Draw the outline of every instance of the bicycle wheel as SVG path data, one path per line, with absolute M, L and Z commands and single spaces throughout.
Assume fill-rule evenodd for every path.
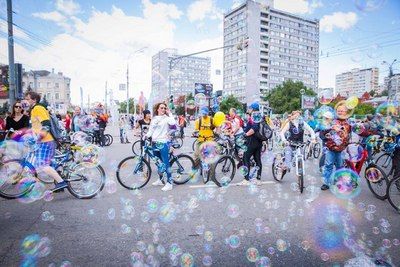
M 141 144 L 142 141 L 140 140 L 135 141 L 132 145 L 132 151 L 134 155 L 139 156 L 142 154 L 142 148 L 143 148 Z
M 194 161 L 189 155 L 183 154 L 179 154 L 170 161 L 170 166 L 173 182 L 176 184 L 184 184 L 188 182 L 191 178 L 191 175 L 194 168 Z
M 32 165 L 25 161 L 17 159 L 13 159 L 3 162 L 0 166 L 0 196 L 7 199 L 13 199 L 21 197 L 28 193 L 33 189 L 33 185 L 36 181 L 37 174 L 35 169 Z
M 102 191 L 104 187 L 106 178 L 104 169 L 99 165 L 87 162 L 80 162 L 72 167 L 68 175 L 66 180 L 68 184 L 68 191 L 75 197 L 81 199 L 88 199 L 92 198 Z
M 150 165 L 148 161 L 142 157 L 132 156 L 133 157 L 128 157 L 121 161 L 118 166 L 116 174 L 118 182 L 124 187 L 130 190 L 140 189 L 146 185 L 150 179 L 151 175 L 151 170 Z
M 217 186 L 221 187 L 222 186 L 227 186 L 233 179 L 235 175 L 236 169 L 236 165 L 234 159 L 230 156 L 226 155 L 224 156 L 223 156 L 217 161 L 213 167 L 212 166 L 210 167 L 214 169 L 209 173 L 211 173 L 211 177 Z
M 395 208 L 397 212 L 400 212 L 400 177 L 398 177 L 396 178 L 391 180 L 388 186 L 387 193 L 389 203 L 391 204 L 393 208 Z
M 192 151 L 195 151 L 197 144 L 197 140 L 196 138 L 192 144 Z
M 376 165 L 382 168 L 386 175 L 389 176 L 390 176 L 392 168 L 392 159 L 390 154 L 386 153 L 380 155 L 375 162 Z
M 173 137 L 172 143 L 172 147 L 176 149 L 178 149 L 182 147 L 183 143 L 183 139 L 180 137 L 175 137 L 174 139 Z
M 309 143 L 307 143 L 304 148 L 304 156 L 305 160 L 309 159 L 312 155 L 311 154 L 311 144 Z
M 304 169 L 303 162 L 302 160 L 298 160 L 298 163 L 297 163 L 299 175 L 297 175 L 298 180 L 298 184 L 300 192 L 301 193 L 303 193 L 304 185 L 304 177 L 303 173 L 304 173 L 303 167 Z
M 276 157 L 274 157 L 272 165 L 272 174 L 274 179 L 279 182 L 282 181 L 283 178 L 286 173 L 286 170 L 283 170 L 282 166 L 283 167 L 285 159 L 282 155 L 279 154 L 278 158 Z
M 321 151 L 321 145 L 320 143 L 316 143 L 315 145 L 314 143 L 313 150 L 313 154 L 314 158 L 319 158 Z
M 106 142 L 105 141 L 105 146 L 110 146 L 113 142 L 113 137 L 109 134 L 105 134 Z
M 370 190 L 374 195 L 376 197 L 381 200 L 385 200 L 387 197 L 387 192 L 389 181 L 386 174 L 382 168 L 374 164 L 371 164 L 365 169 L 364 176 L 367 182 L 368 186 Z

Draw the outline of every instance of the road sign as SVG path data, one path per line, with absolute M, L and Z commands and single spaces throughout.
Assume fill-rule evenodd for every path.
M 213 84 L 195 83 L 195 95 L 199 94 L 203 94 L 208 97 L 210 97 L 212 95 L 213 89 Z

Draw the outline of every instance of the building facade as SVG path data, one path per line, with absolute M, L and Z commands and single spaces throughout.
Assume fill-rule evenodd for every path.
M 400 73 L 396 74 L 395 74 L 391 77 L 385 77 L 384 80 L 384 90 L 388 90 L 388 93 L 392 100 L 393 99 L 400 100 Z M 390 87 L 389 84 L 389 80 L 390 82 Z
M 366 92 L 373 90 L 377 92 L 379 91 L 379 69 L 374 67 L 375 68 L 361 69 L 353 69 L 350 71 L 336 75 L 336 80 L 335 84 L 336 94 L 340 94 L 342 96 L 350 96 L 354 95 L 360 97 Z
M 41 94 L 42 99 L 45 97 L 50 106 L 51 106 L 57 111 L 61 114 L 65 114 L 71 104 L 70 89 L 70 85 L 71 79 L 64 76 L 62 72 L 54 73 L 54 70 L 51 72 L 44 70 L 40 70 L 38 71 L 31 71 L 23 73 L 23 78 L 22 87 L 24 92 L 30 89 Z
M 189 93 L 194 93 L 195 83 L 210 83 L 210 79 L 211 59 L 208 57 L 198 57 L 192 56 L 174 60 L 170 63 L 173 58 L 179 57 L 177 49 L 166 49 L 161 51 L 152 57 L 152 87 L 150 99 L 152 103 L 166 100 L 170 94 L 176 96 L 185 95 Z M 169 78 L 171 83 L 171 87 L 169 91 Z
M 224 15 L 224 46 L 230 46 L 224 49 L 224 77 L 223 82 L 224 94 L 232 94 L 238 97 L 240 101 L 248 103 L 257 100 L 268 91 L 288 80 L 301 81 L 308 87 L 317 90 L 318 86 L 319 40 L 319 21 L 304 18 L 289 13 L 274 9 L 272 0 L 262 4 L 251 0 L 247 0 L 245 3 Z

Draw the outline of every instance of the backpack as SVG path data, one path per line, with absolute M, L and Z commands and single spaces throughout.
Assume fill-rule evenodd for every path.
M 58 118 L 53 114 L 49 114 L 50 118 L 50 132 L 53 138 L 57 141 L 59 141 L 61 138 L 62 140 L 62 134 L 63 130 L 61 126 L 60 125 Z
M 213 119 L 214 118 L 210 117 L 210 123 L 211 125 L 210 129 L 213 130 L 214 130 L 215 126 L 214 128 Z M 202 121 L 202 117 L 200 117 L 199 120 L 199 130 L 201 130 Z
M 270 126 L 264 121 L 266 120 L 262 120 L 260 123 L 260 126 L 258 132 L 255 133 L 255 136 L 261 141 L 266 141 L 272 137 L 273 132 Z

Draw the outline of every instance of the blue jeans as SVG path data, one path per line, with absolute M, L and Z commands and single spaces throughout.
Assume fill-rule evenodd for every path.
M 167 182 L 171 184 L 172 184 L 172 178 L 169 161 L 169 156 L 170 144 L 169 142 L 163 143 L 162 144 L 158 142 L 158 143 L 153 145 L 154 153 L 154 155 L 158 157 L 161 160 L 165 167 L 165 171 L 167 175 Z M 160 181 L 162 178 L 162 176 L 160 176 Z
M 325 155 L 325 165 L 323 174 L 324 182 L 326 185 L 330 185 L 331 181 L 331 176 L 333 171 L 333 167 L 335 164 L 336 170 L 342 168 L 343 164 L 342 153 L 328 150 Z

